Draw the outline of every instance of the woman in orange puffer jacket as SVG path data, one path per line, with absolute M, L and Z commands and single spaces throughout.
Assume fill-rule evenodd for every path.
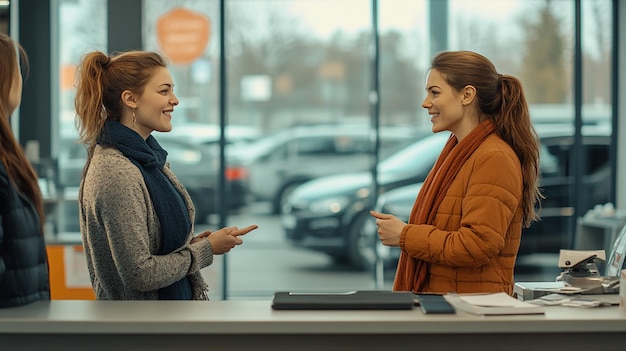
M 482 55 L 467 51 L 441 52 L 433 60 L 426 84 L 427 95 L 421 106 L 427 109 L 431 119 L 433 132 L 450 131 L 451 136 L 421 189 L 415 202 L 408 224 L 391 215 L 371 211 L 376 220 L 379 236 L 383 244 L 402 248 L 394 283 L 394 290 L 403 291 L 445 293 L 513 292 L 513 274 L 523 226 L 529 226 L 537 217 L 534 206 L 542 196 L 538 186 L 539 170 L 539 142 L 530 118 L 527 104 L 520 81 L 513 76 L 499 74 L 492 63 Z

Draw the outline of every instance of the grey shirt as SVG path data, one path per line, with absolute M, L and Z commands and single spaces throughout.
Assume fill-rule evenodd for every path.
M 117 149 L 96 146 L 88 171 L 81 182 L 79 195 L 80 227 L 90 277 L 97 299 L 106 300 L 145 300 L 158 299 L 158 290 L 175 282 L 188 275 L 192 286 L 194 299 L 205 299 L 207 286 L 200 273 L 200 269 L 209 266 L 213 260 L 212 246 L 207 238 L 191 244 L 194 228 L 188 234 L 187 244 L 168 254 L 158 255 L 161 235 L 160 225 L 140 170 Z M 194 217 L 194 208 L 188 193 L 166 164 L 164 173 L 183 196 L 192 222 Z

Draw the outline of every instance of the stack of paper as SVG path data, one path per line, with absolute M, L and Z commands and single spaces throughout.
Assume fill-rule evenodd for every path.
M 510 315 L 533 314 L 544 314 L 544 307 L 521 301 L 503 292 L 498 293 L 474 294 L 447 294 L 443 297 L 458 310 L 479 315 Z

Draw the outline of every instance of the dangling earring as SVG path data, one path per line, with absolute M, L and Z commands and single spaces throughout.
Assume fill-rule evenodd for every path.
M 132 111 L 133 120 L 132 118 L 133 125 L 133 129 L 135 129 L 136 119 L 135 110 Z

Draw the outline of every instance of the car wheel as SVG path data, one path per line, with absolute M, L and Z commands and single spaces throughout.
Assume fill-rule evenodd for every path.
M 373 219 L 366 211 L 357 215 L 350 227 L 348 241 L 348 252 L 350 264 L 356 268 L 362 270 L 372 270 L 376 262 L 376 245 L 378 237 L 376 231 L 372 230 L 372 226 L 368 225 L 368 221 L 373 221 Z

